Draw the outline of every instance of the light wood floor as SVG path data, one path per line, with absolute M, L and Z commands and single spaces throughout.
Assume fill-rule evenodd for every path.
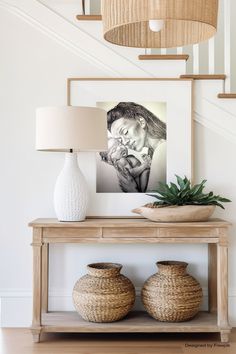
M 0 330 L 0 353 L 3 354 L 92 354 L 179 354 L 184 353 L 229 354 L 236 354 L 236 327 L 232 332 L 229 344 L 220 343 L 218 334 L 134 334 L 131 335 L 123 334 L 45 334 L 41 336 L 42 342 L 37 344 L 33 343 L 30 331 L 27 329 L 16 329 L 11 328 Z

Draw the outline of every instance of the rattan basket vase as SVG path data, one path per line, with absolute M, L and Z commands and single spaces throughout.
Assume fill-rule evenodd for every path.
M 179 322 L 189 320 L 195 316 L 199 310 L 203 295 L 201 286 L 196 279 L 186 273 L 187 263 L 175 261 L 163 261 L 156 263 L 159 269 L 159 272 L 151 276 L 144 284 L 141 295 L 143 304 L 148 313 L 154 318 L 160 321 L 175 322 Z
M 131 281 L 126 277 L 120 274 L 122 266 L 121 264 L 107 263 L 95 263 L 87 266 L 88 274 L 79 279 L 76 283 L 73 290 L 73 299 L 74 305 L 77 311 L 85 320 L 93 322 L 113 322 L 121 319 L 127 315 L 134 305 L 135 297 L 135 290 Z

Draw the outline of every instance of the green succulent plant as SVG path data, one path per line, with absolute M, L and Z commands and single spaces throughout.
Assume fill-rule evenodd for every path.
M 170 185 L 160 182 L 159 183 L 159 187 L 155 190 L 151 191 L 151 193 L 157 193 L 155 194 L 146 194 L 157 199 L 153 204 L 154 207 L 161 207 L 177 205 L 179 206 L 188 205 L 215 205 L 220 207 L 224 209 L 224 206 L 220 203 L 231 202 L 229 199 L 223 198 L 218 195 L 216 195 L 212 192 L 207 193 L 203 193 L 205 186 L 206 180 L 204 180 L 200 183 L 192 186 L 190 180 L 185 176 L 182 180 L 182 178 L 176 175 L 177 184 L 171 182 Z

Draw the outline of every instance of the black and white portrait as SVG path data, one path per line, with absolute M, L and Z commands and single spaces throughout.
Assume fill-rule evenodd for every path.
M 166 152 L 167 142 L 166 137 L 167 133 L 166 128 L 166 102 L 145 102 L 140 103 L 134 102 L 97 102 L 97 106 L 107 111 L 108 145 L 108 151 L 97 154 L 97 180 L 96 187 L 98 193 L 143 193 L 155 189 L 159 181 L 166 182 Z

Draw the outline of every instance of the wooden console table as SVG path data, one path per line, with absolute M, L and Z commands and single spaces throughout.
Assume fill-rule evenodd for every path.
M 109 332 L 113 333 L 128 332 L 148 332 L 152 333 L 169 332 L 220 332 L 222 342 L 228 342 L 231 328 L 228 321 L 228 240 L 227 231 L 230 224 L 224 220 L 212 219 L 206 222 L 182 223 L 157 223 L 144 219 L 120 218 L 116 219 L 106 218 L 92 218 L 82 222 L 59 222 L 54 219 L 37 219 L 29 224 L 33 229 L 33 320 L 31 329 L 34 341 L 39 343 L 41 332 Z M 50 243 L 154 243 L 169 243 L 208 244 L 209 256 L 208 284 L 209 296 L 209 308 L 207 312 L 200 312 L 193 320 L 177 323 L 159 322 L 153 319 L 145 312 L 132 312 L 123 320 L 112 323 L 93 323 L 84 321 L 76 312 L 54 312 L 48 311 L 48 273 L 49 269 L 48 255 Z

